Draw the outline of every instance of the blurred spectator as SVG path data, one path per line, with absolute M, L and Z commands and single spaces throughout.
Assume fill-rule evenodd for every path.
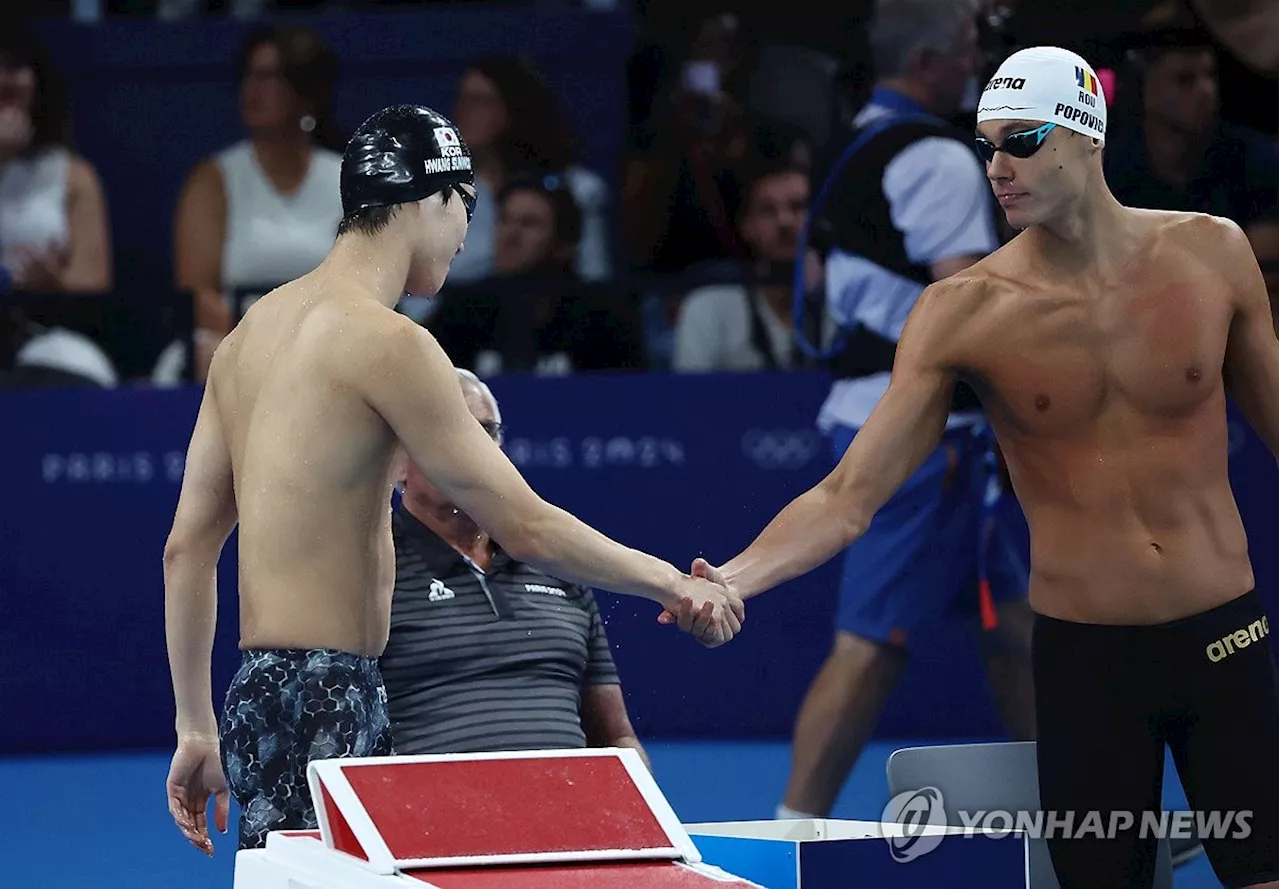
M 1208 33 L 1176 29 L 1147 35 L 1133 55 L 1132 82 L 1123 85 L 1129 96 L 1114 116 L 1104 157 L 1108 182 L 1118 200 L 1127 205 L 1155 209 L 1203 212 L 1230 218 L 1246 230 L 1267 280 L 1274 309 L 1276 298 L 1279 229 L 1277 225 L 1278 154 L 1276 140 L 1221 120 L 1216 51 Z
M 826 290 L 829 310 L 849 336 L 833 367 L 837 379 L 819 415 L 819 426 L 831 436 L 834 458 L 841 458 L 887 389 L 899 336 L 922 290 L 932 282 L 959 272 L 999 247 L 991 189 L 967 133 L 945 122 L 963 107 L 983 63 L 975 18 L 977 5 L 969 0 L 879 0 L 869 36 L 877 78 L 871 100 L 853 122 L 862 143 L 835 173 L 827 206 L 815 209 L 827 224 Z M 922 628 L 947 618 L 954 608 L 971 619 L 1006 728 L 1017 739 L 1034 736 L 1029 653 L 1031 613 L 1027 603 L 1027 531 L 1020 511 L 1011 495 L 988 516 L 986 498 L 994 461 L 976 395 L 963 385 L 958 389 L 941 443 L 845 553 L 833 645 L 796 719 L 791 773 L 779 818 L 826 817 L 897 681 Z M 977 620 L 980 612 L 997 616 L 992 630 Z M 988 543 L 977 531 L 989 517 L 992 529 Z
M 736 91 L 743 89 L 737 76 L 744 51 L 736 16 L 726 13 L 709 17 L 702 24 L 674 75 L 677 79 L 655 100 L 649 120 L 634 130 L 623 166 L 621 205 L 625 244 L 633 268 L 663 273 L 678 273 L 703 260 L 746 259 L 746 250 L 736 235 L 728 206 L 738 188 L 735 171 L 749 149 L 750 127 Z
M 95 167 L 70 147 L 68 112 L 62 80 L 31 31 L 14 21 L 0 22 L 0 278 L 9 278 L 15 288 L 36 292 L 106 292 L 113 284 L 112 250 L 106 201 Z
M 547 575 L 512 559 L 451 502 L 402 454 L 403 496 L 392 520 L 396 565 L 390 636 L 380 664 L 387 690 L 396 753 L 408 755 L 508 750 L 620 746 L 643 751 L 630 722 L 604 624 L 591 590 Z M 502 423 L 498 405 L 488 387 L 467 371 L 458 371 L 466 401 L 477 421 L 501 445 Z
M 455 363 L 484 377 L 513 372 L 532 372 L 551 375 L 593 370 L 643 369 L 644 365 L 643 343 L 637 316 L 625 302 L 615 298 L 611 282 L 583 282 L 571 267 L 578 254 L 583 216 L 563 176 L 546 174 L 521 176 L 507 182 L 498 198 L 494 249 L 495 277 L 463 287 L 449 287 L 429 327 Z
M 1174 23 L 1139 37 L 1128 82 L 1123 85 L 1120 107 L 1102 160 L 1115 197 L 1127 205 L 1162 210 L 1187 210 L 1228 217 L 1243 228 L 1265 273 L 1273 310 L 1280 316 L 1280 298 L 1275 267 L 1280 266 L 1280 141 L 1221 119 L 1217 51 L 1211 37 L 1189 19 L 1178 19 L 1174 5 Z
M 472 153 L 479 197 L 463 250 L 452 263 L 449 279 L 454 282 L 474 281 L 491 275 L 495 269 L 495 231 L 497 224 L 497 198 L 510 178 L 526 173 L 553 173 L 563 177 L 582 216 L 582 234 L 572 263 L 579 276 L 587 280 L 603 280 L 612 276 L 612 230 L 609 189 L 601 177 L 579 165 L 575 139 L 560 103 L 534 62 L 522 56 L 493 56 L 471 63 L 459 82 L 452 118 Z
M 303 28 L 262 28 L 249 34 L 237 64 L 242 119 L 249 136 L 196 165 L 185 184 L 178 204 L 175 227 L 175 271 L 177 287 L 194 291 L 201 357 L 197 359 L 197 378 L 201 379 L 213 346 L 229 331 L 249 303 L 233 304 L 238 291 L 255 297 L 316 267 L 332 244 L 342 215 L 338 179 L 344 140 L 332 119 L 331 101 L 338 70 L 336 57 L 314 32 Z
M 1258 263 L 1261 267 L 1263 280 L 1267 282 L 1267 293 L 1271 293 L 1271 315 L 1275 317 L 1276 334 L 1280 334 L 1280 210 L 1275 210 L 1255 221 L 1248 228 L 1249 243 L 1253 244 L 1253 255 L 1258 257 Z
M 811 364 L 811 360 L 797 349 L 793 328 L 793 276 L 799 237 L 807 215 L 810 197 L 808 169 L 776 161 L 771 164 L 759 163 L 743 180 L 744 197 L 736 217 L 738 235 L 750 253 L 747 283 L 711 285 L 690 292 L 683 302 L 676 327 L 672 368 L 677 371 L 729 371 L 791 368 Z M 813 322 L 805 332 L 808 341 L 825 348 L 832 340 L 833 327 L 819 301 L 809 320 Z M 821 286 L 822 270 L 816 251 L 806 251 L 807 291 L 816 292 Z
M 41 329 L 32 327 L 28 338 L 16 352 L 12 370 L 0 374 L 0 387 L 17 388 L 50 388 L 83 387 L 114 388 L 119 382 L 119 375 L 109 356 L 96 342 L 82 333 L 60 327 Z

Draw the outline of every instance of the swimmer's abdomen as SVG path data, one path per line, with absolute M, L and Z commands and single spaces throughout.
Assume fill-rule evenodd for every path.
M 1245 592 L 1252 586 L 1246 538 L 1227 476 L 1227 432 L 1221 387 L 1193 411 L 1181 416 L 1147 416 L 1118 403 L 1093 422 L 1055 436 L 1006 430 L 1001 439 L 1014 483 L 1032 534 L 1032 606 L 1058 617 L 1093 622 L 1155 622 L 1184 616 Z

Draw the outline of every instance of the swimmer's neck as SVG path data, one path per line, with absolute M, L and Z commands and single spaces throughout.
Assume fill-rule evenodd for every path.
M 404 294 L 410 266 L 410 253 L 397 239 L 394 232 L 386 230 L 375 237 L 352 232 L 338 237 L 315 273 L 325 276 L 333 276 L 349 287 L 353 286 L 365 290 L 378 302 L 393 310 Z
M 406 492 L 401 504 L 410 514 L 460 554 L 465 556 L 483 570 L 487 570 L 491 560 L 491 538 L 465 513 L 451 504 L 432 501 L 420 496 L 414 496 Z
M 1055 217 L 1037 223 L 1035 227 L 1040 248 L 1048 260 L 1070 271 L 1106 270 L 1122 264 L 1128 259 L 1130 244 L 1124 234 L 1127 227 L 1128 216 L 1126 208 L 1115 198 L 1099 175 L 1079 198 L 1067 205 Z

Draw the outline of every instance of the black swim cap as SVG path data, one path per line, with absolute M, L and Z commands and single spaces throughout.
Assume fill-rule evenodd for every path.
M 471 155 L 457 128 L 445 117 L 425 106 L 398 105 L 383 109 L 366 120 L 356 131 L 348 143 L 341 165 L 340 190 L 344 216 L 369 208 L 417 201 L 457 184 L 474 184 Z

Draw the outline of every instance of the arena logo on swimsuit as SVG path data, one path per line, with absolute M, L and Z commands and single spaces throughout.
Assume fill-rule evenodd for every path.
M 1268 620 L 1265 616 L 1243 628 L 1228 634 L 1220 640 L 1215 640 L 1206 647 L 1206 654 L 1211 662 L 1218 663 L 1236 651 L 1242 649 L 1268 635 L 1269 631 Z

